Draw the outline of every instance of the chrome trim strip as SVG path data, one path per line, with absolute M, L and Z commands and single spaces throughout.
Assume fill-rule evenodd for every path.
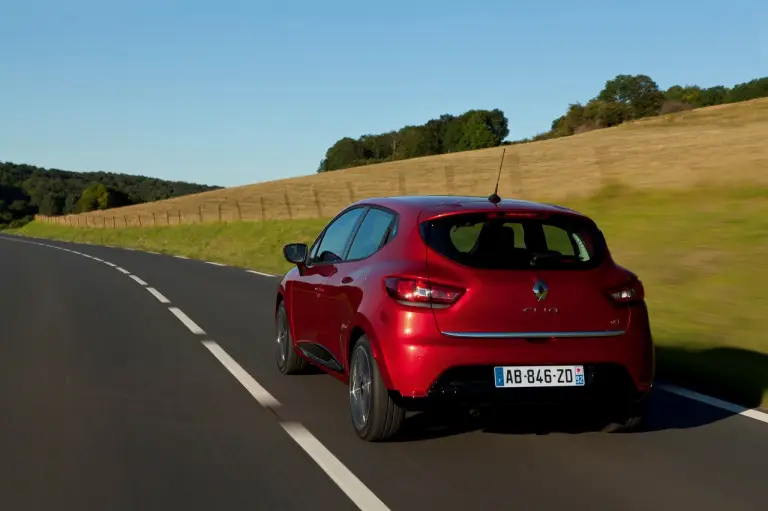
M 527 339 L 573 338 L 604 337 L 613 337 L 622 335 L 627 331 L 623 330 L 610 330 L 606 331 L 587 331 L 565 332 L 440 332 L 445 336 L 461 338 L 487 338 L 500 339 L 504 338 Z

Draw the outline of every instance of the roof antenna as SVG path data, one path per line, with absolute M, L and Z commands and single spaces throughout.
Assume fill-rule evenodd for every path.
M 497 177 L 494 193 L 489 196 L 488 199 L 492 204 L 497 204 L 502 200 L 498 194 L 498 189 L 500 177 L 501 172 L 506 148 L 503 148 L 502 154 L 501 161 Z

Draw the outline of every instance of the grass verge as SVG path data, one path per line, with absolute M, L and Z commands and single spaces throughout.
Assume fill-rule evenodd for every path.
M 588 200 L 563 201 L 566 205 L 593 216 L 602 228 L 617 261 L 640 275 L 645 284 L 653 329 L 658 348 L 659 377 L 751 407 L 768 405 L 768 272 L 764 263 L 768 258 L 768 188 L 753 188 L 699 189 L 677 192 L 642 193 L 611 188 Z M 300 220 L 256 223 L 244 222 L 148 228 L 104 229 L 79 229 L 36 223 L 9 232 L 54 239 L 124 246 L 180 255 L 282 274 L 290 265 L 282 259 L 281 246 L 290 241 L 311 242 L 327 220 Z

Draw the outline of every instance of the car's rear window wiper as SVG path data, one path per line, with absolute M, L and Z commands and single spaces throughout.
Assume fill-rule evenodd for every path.
M 546 253 L 544 254 L 536 254 L 531 257 L 530 262 L 530 266 L 535 266 L 541 261 L 552 261 L 554 260 L 559 261 L 576 262 L 577 258 L 572 255 L 565 255 L 558 253 Z

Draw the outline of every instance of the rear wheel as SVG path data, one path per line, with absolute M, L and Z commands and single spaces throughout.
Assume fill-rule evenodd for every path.
M 381 378 L 377 363 L 373 357 L 369 339 L 364 334 L 356 342 L 350 358 L 350 376 L 349 381 L 350 403 L 350 412 L 353 425 L 358 436 L 364 440 L 372 442 L 384 440 L 392 437 L 400 430 L 406 412 L 392 400 Z
M 290 331 L 287 313 L 283 302 L 281 302 L 276 317 L 276 340 L 275 351 L 277 366 L 281 373 L 286 374 L 295 374 L 303 372 L 306 368 L 307 362 L 297 353 L 293 343 Z

